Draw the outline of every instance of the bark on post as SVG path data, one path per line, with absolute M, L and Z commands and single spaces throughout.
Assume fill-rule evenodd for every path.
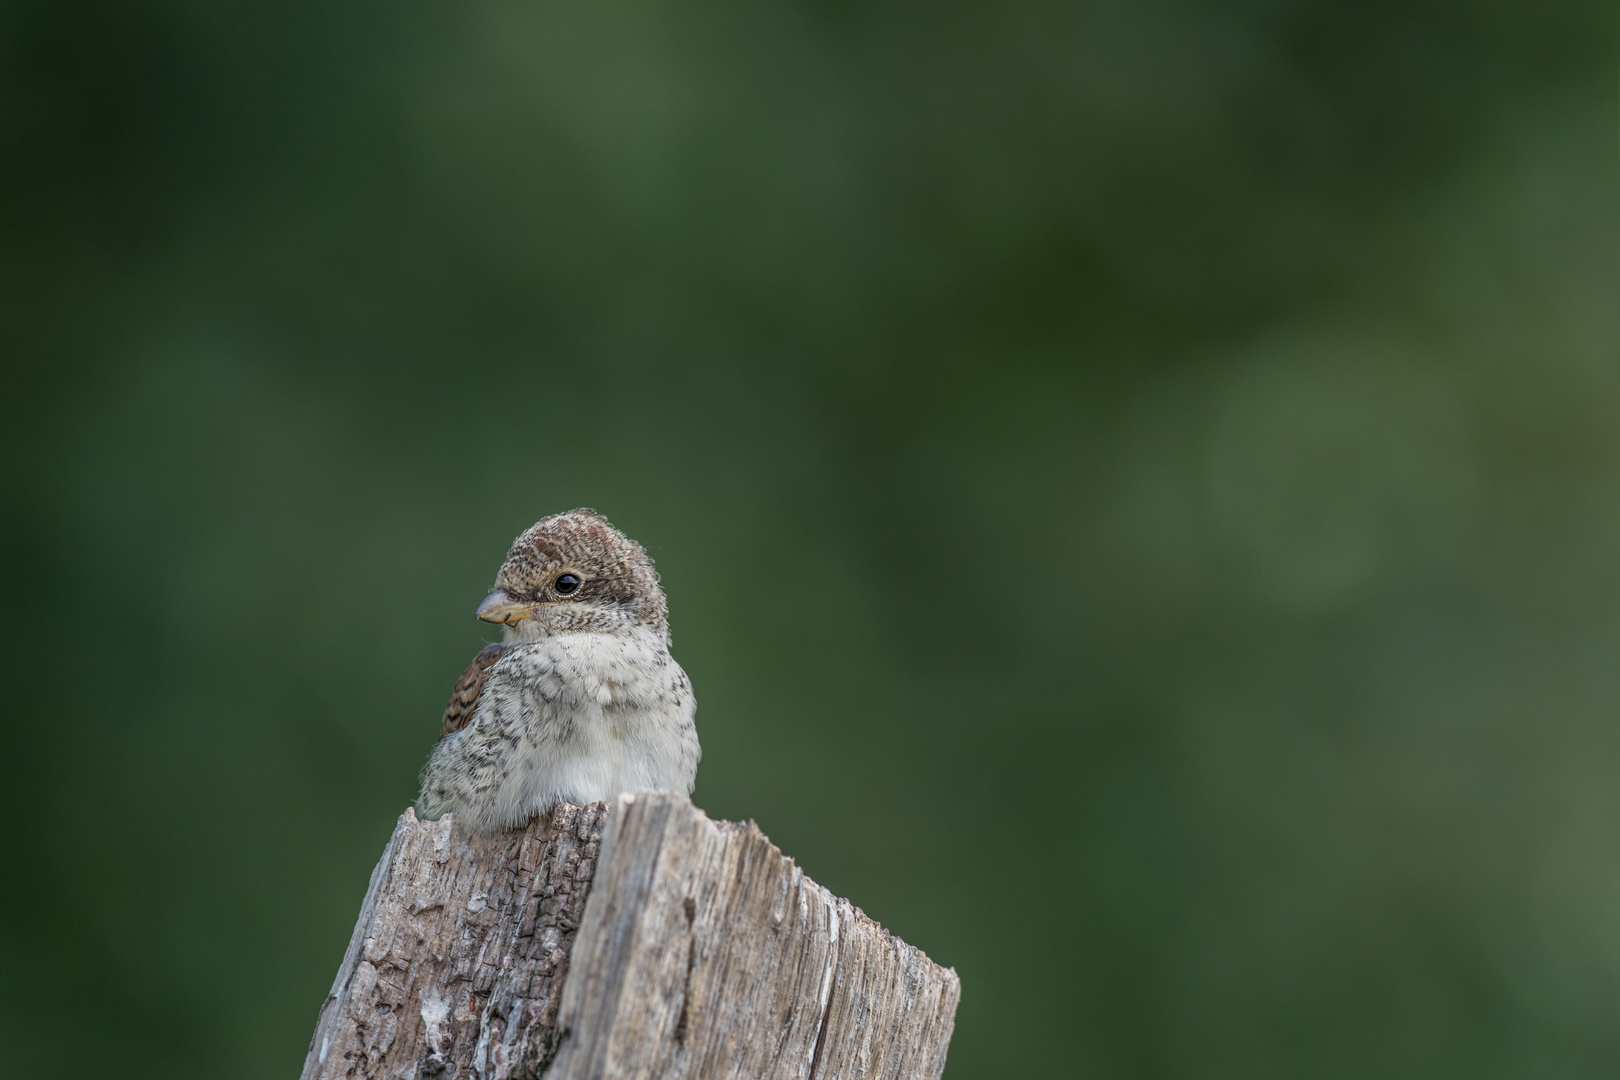
M 606 802 L 582 807 L 564 805 L 520 830 L 489 838 L 468 835 L 448 816 L 436 822 L 420 822 L 411 809 L 404 812 L 373 874 L 351 941 L 319 1017 L 301 1080 L 538 1076 L 556 1052 L 556 1016 L 571 946 L 584 909 L 608 812 Z
M 486 839 L 465 836 L 450 820 L 422 824 L 407 810 L 375 871 L 355 934 L 312 1041 L 303 1078 L 406 1077 L 705 1078 L 937 1078 L 943 1069 L 960 988 L 957 978 L 803 875 L 752 823 L 713 822 L 685 798 L 665 792 L 620 797 L 608 821 L 607 804 L 561 808 L 523 831 Z

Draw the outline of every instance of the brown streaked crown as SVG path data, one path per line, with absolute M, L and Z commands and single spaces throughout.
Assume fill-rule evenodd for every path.
M 653 564 L 643 547 L 623 534 L 594 509 L 580 508 L 543 518 L 516 539 L 496 579 L 495 588 L 506 591 L 514 600 L 551 604 L 552 618 L 564 626 L 598 630 L 603 617 L 642 623 L 667 635 L 667 604 Z M 572 594 L 562 595 L 556 588 L 557 578 L 570 572 L 583 582 Z

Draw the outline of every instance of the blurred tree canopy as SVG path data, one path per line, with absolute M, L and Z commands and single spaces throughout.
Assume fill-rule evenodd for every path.
M 0 9 L 0 669 L 7 679 L 8 855 L 0 891 L 0 1045 L 15 1076 L 289 1077 L 296 1070 L 373 864 L 434 737 L 445 693 L 486 634 L 471 615 L 513 535 L 546 512 L 592 504 L 652 549 L 671 597 L 676 654 L 695 679 L 705 756 L 696 797 L 714 816 L 753 818 L 812 874 L 964 977 L 949 1077 L 1611 1077 L 1620 1072 L 1620 272 L 1613 0 L 1543 3 L 821 2 L 8 0 Z

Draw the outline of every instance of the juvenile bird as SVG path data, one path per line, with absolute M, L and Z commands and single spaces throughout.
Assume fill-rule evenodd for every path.
M 440 738 L 424 770 L 418 810 L 427 819 L 450 813 L 477 832 L 488 833 L 518 826 L 562 802 L 581 804 L 640 790 L 671 790 L 690 795 L 701 753 L 694 722 L 695 700 L 688 677 L 671 656 L 666 599 L 648 553 L 592 509 L 577 509 L 542 519 L 516 539 L 490 593 L 476 609 L 477 618 L 503 626 L 503 641 L 484 648 L 459 678 L 444 714 Z

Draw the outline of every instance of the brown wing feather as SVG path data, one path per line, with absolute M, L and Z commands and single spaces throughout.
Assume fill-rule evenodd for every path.
M 481 650 L 460 676 L 449 698 L 443 717 L 441 729 L 441 738 L 462 729 L 471 721 L 490 669 L 502 655 L 504 648 L 502 644 L 491 644 Z

